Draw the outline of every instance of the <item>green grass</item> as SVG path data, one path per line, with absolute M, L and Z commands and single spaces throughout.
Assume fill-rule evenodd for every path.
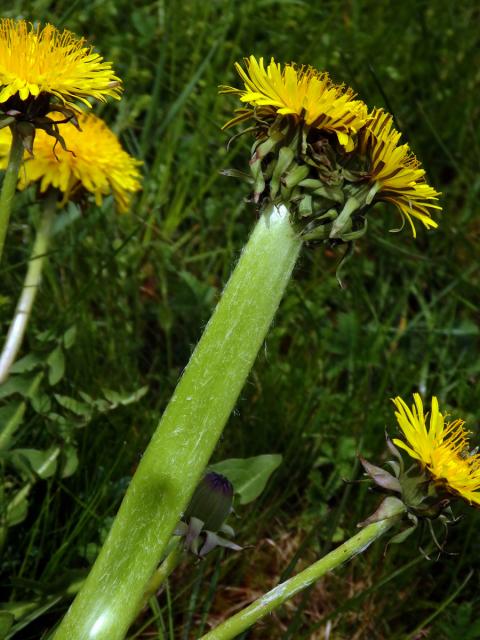
M 368 233 L 342 271 L 343 289 L 335 281 L 337 258 L 321 248 L 305 250 L 275 322 L 214 458 L 282 452 L 285 461 L 260 499 L 239 511 L 237 540 L 256 547 L 254 553 L 214 555 L 200 564 L 188 563 L 132 629 L 131 638 L 195 639 L 225 608 L 274 583 L 277 575 L 316 557 L 354 531 L 356 523 L 372 511 L 377 500 L 363 484 L 345 484 L 344 479 L 359 479 L 356 450 L 373 459 L 383 460 L 385 427 L 394 430 L 391 396 L 408 396 L 415 390 L 438 395 L 454 416 L 464 416 L 473 432 L 477 427 L 479 384 L 479 215 L 478 62 L 475 8 L 471 2 L 341 2 L 186 0 L 180 3 L 114 0 L 14 0 L 3 15 L 49 21 L 88 36 L 125 81 L 125 97 L 98 110 L 121 136 L 126 149 L 145 160 L 145 187 L 130 216 L 116 216 L 108 199 L 100 209 L 92 205 L 57 237 L 22 353 L 38 355 L 39 368 L 70 327 L 76 326 L 76 341 L 65 353 L 65 374 L 54 384 L 41 380 L 41 399 L 54 393 L 80 399 L 80 391 L 101 399 L 105 388 L 127 394 L 147 384 L 149 391 L 139 402 L 109 410 L 96 409 L 87 425 L 54 401 L 49 413 L 38 399 L 28 403 L 14 446 L 42 448 L 64 441 L 77 448 L 79 465 L 74 475 L 62 478 L 57 474 L 34 485 L 26 520 L 10 529 L 5 548 L 1 587 L 2 601 L 26 603 L 40 615 L 13 637 L 36 639 L 53 627 L 68 606 L 67 587 L 88 569 L 132 473 L 256 218 L 244 186 L 219 174 L 224 167 L 246 168 L 248 141 L 241 137 L 226 151 L 227 135 L 219 130 L 234 108 L 233 100 L 217 94 L 217 84 L 235 84 L 233 62 L 250 53 L 327 68 L 335 80 L 348 82 L 369 105 L 387 106 L 426 169 L 431 183 L 443 192 L 439 231 L 389 234 L 399 224 L 395 211 L 376 206 Z M 418 546 L 430 547 L 416 532 L 406 545 L 390 548 L 384 557 L 381 544 L 331 576 L 292 609 L 286 608 L 248 638 L 323 638 L 328 623 L 335 638 L 413 640 L 423 630 L 437 638 L 480 637 L 474 627 L 480 605 L 477 589 L 479 564 L 478 512 L 464 507 L 463 518 L 450 532 L 446 553 L 438 561 L 419 558 Z M 32 241 L 31 223 L 38 211 L 33 190 L 17 199 L 2 267 L 0 309 L 3 336 L 13 311 Z M 53 410 L 64 419 L 55 423 L 48 416 Z

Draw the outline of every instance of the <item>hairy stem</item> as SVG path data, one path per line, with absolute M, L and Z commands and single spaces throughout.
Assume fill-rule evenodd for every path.
M 337 548 L 309 567 L 276 587 L 202 637 L 201 640 L 230 640 L 236 637 L 298 593 L 311 585 L 327 573 L 364 551 L 378 538 L 387 532 L 392 526 L 398 522 L 398 516 L 394 516 L 387 519 L 369 525 Z
M 54 640 L 118 640 L 123 638 L 135 616 L 148 583 L 164 553 L 176 525 L 187 505 L 235 404 L 278 307 L 301 247 L 301 240 L 292 227 L 288 210 L 283 204 L 262 215 L 237 264 L 210 321 L 185 370 L 132 480 L 108 537 L 82 590 L 57 630 Z
M 6 380 L 9 374 L 11 367 L 15 360 L 20 349 L 30 317 L 33 305 L 41 282 L 42 272 L 50 239 L 55 214 L 56 200 L 56 194 L 52 193 L 49 197 L 39 225 L 21 294 L 16 307 L 13 319 L 8 332 L 7 337 L 0 356 L 0 385 Z

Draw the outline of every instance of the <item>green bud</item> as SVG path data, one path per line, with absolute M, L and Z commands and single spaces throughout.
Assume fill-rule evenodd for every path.
M 307 217 L 313 215 L 312 199 L 312 195 L 305 195 L 300 201 L 298 205 L 298 215 L 301 217 Z
M 432 521 L 439 520 L 445 529 L 447 525 L 457 522 L 450 508 L 451 496 L 442 487 L 440 483 L 434 482 L 428 472 L 420 466 L 414 465 L 406 470 L 401 454 L 387 435 L 387 447 L 396 459 L 387 462 L 393 474 L 369 462 L 360 456 L 360 461 L 365 471 L 381 491 L 389 494 L 394 493 L 384 499 L 374 513 L 357 526 L 362 527 L 392 516 L 398 509 L 403 513 L 402 521 L 409 525 L 390 539 L 390 543 L 401 543 L 414 531 L 421 520 L 427 523 L 434 542 L 440 551 L 444 547 L 439 543 L 433 530 Z
M 233 498 L 233 487 L 229 480 L 224 476 L 212 471 L 207 473 L 197 487 L 185 514 L 185 519 L 195 518 L 203 522 L 203 528 L 212 531 L 219 531 L 232 510 Z
M 304 180 L 309 173 L 310 169 L 307 165 L 295 165 L 286 175 L 284 179 L 284 183 L 286 187 L 291 189 L 296 186 Z
M 280 182 L 283 175 L 288 170 L 294 159 L 294 151 L 289 147 L 281 147 L 278 153 L 278 158 L 274 165 L 273 173 L 270 182 L 270 196 L 272 200 L 277 196 L 280 186 Z

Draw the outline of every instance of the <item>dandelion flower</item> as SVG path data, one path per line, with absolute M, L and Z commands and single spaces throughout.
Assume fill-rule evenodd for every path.
M 111 63 L 103 61 L 102 57 L 90 47 L 85 45 L 85 41 L 66 30 L 61 32 L 49 23 L 42 28 L 22 20 L 0 19 L 0 104 L 5 112 L 12 109 L 19 110 L 20 103 L 29 102 L 52 96 L 65 106 L 75 109 L 75 102 L 79 101 L 90 107 L 88 97 L 104 101 L 107 96 L 119 99 L 120 93 L 120 82 L 113 72 Z
M 312 128 L 335 134 L 345 150 L 350 151 L 355 147 L 353 137 L 367 120 L 367 108 L 362 101 L 356 99 L 353 90 L 333 83 L 326 72 L 322 73 L 310 67 L 287 64 L 283 67 L 272 58 L 266 69 L 262 58 L 256 59 L 253 55 L 245 59 L 246 71 L 236 62 L 235 67 L 244 83 L 244 90 L 226 86 L 220 88 L 221 93 L 237 94 L 241 102 L 249 104 L 251 108 L 238 109 L 234 118 L 225 124 L 224 128 L 252 118 L 270 121 L 279 116 L 290 116 Z
M 459 419 L 446 423 L 444 417 L 439 410 L 437 397 L 432 398 L 430 416 L 424 414 L 422 401 L 419 394 L 414 394 L 414 404 L 410 409 L 400 397 L 396 397 L 393 401 L 397 410 L 395 414 L 406 441 L 394 438 L 394 443 L 403 449 L 429 471 L 434 480 L 443 485 L 448 491 L 461 497 L 473 504 L 480 505 L 480 454 L 470 452 L 469 434 L 464 428 L 464 421 Z
M 414 238 L 416 231 L 412 218 L 419 219 L 427 228 L 439 226 L 431 217 L 430 209 L 442 210 L 435 202 L 440 194 L 426 182 L 425 172 L 407 144 L 399 145 L 401 134 L 394 129 L 392 116 L 381 109 L 374 109 L 368 122 L 359 134 L 359 150 L 361 155 L 365 157 L 369 165 L 367 175 L 373 186 L 371 193 L 376 199 L 390 202 L 396 205 L 403 217 L 407 219 L 411 226 Z
M 129 155 L 121 146 L 117 137 L 101 119 L 90 113 L 79 115 L 80 132 L 72 123 L 64 123 L 62 132 L 66 148 L 54 143 L 51 137 L 41 130 L 37 133 L 33 149 L 34 155 L 25 157 L 24 168 L 20 173 L 20 188 L 24 188 L 32 182 L 40 181 L 40 191 L 44 192 L 51 187 L 58 189 L 64 194 L 64 202 L 73 197 L 83 188 L 94 195 L 96 203 L 100 206 L 103 196 L 113 194 L 118 209 L 122 212 L 128 210 L 132 196 L 141 188 L 139 167 L 142 163 Z
M 7 165 L 10 150 L 11 142 L 11 131 L 7 128 L 2 128 L 0 131 L 0 169 L 5 169 Z
M 415 238 L 416 232 L 413 219 L 417 217 L 427 228 L 439 226 L 431 216 L 432 209 L 442 209 L 437 203 L 439 193 L 427 184 L 424 171 L 407 144 L 399 145 L 400 134 L 393 128 L 391 116 L 378 109 L 369 114 L 365 103 L 358 99 L 351 88 L 333 83 L 326 72 L 320 72 L 309 66 L 281 65 L 273 59 L 266 65 L 263 59 L 250 56 L 243 67 L 236 62 L 236 69 L 243 83 L 243 88 L 221 86 L 220 93 L 236 95 L 244 106 L 235 111 L 235 115 L 223 128 L 250 120 L 255 139 L 251 152 L 248 175 L 232 171 L 225 174 L 243 178 L 252 185 L 252 201 L 265 208 L 270 204 L 286 203 L 305 241 L 323 241 L 334 244 L 355 242 L 367 232 L 367 216 L 372 204 L 378 201 L 394 202 L 404 219 L 409 221 Z

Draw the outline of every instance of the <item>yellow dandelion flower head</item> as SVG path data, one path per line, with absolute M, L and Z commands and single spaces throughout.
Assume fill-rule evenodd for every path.
M 427 228 L 439 226 L 431 217 L 431 209 L 442 210 L 435 202 L 440 194 L 426 182 L 425 172 L 407 144 L 398 145 L 401 135 L 393 126 L 393 117 L 381 109 L 374 109 L 368 122 L 359 135 L 359 151 L 369 161 L 368 177 L 374 184 L 374 191 L 376 199 L 390 202 L 396 205 L 403 217 L 407 219 L 411 226 L 414 238 L 416 231 L 412 218 L 419 219 Z
M 11 143 L 12 138 L 10 130 L 7 126 L 0 129 L 0 169 L 5 169 L 7 165 L 10 151 Z
M 398 439 L 392 440 L 396 445 L 403 449 L 429 471 L 434 480 L 441 482 L 451 492 L 458 495 L 473 504 L 480 505 L 480 454 L 470 453 L 469 440 L 469 434 L 464 428 L 464 421 L 460 419 L 445 423 L 445 417 L 440 413 L 437 397 L 432 398 L 430 415 L 425 415 L 421 398 L 419 394 L 414 394 L 414 405 L 410 408 L 399 396 L 393 400 L 396 408 L 396 418 L 406 441 Z
M 238 95 L 241 102 L 249 104 L 252 108 L 244 108 L 236 110 L 236 116 L 226 124 L 224 128 L 255 117 L 261 120 L 271 120 L 279 116 L 291 116 L 313 128 L 335 134 L 346 151 L 352 151 L 355 145 L 353 137 L 367 120 L 367 108 L 363 102 L 355 99 L 355 95 L 352 89 L 333 83 L 326 72 L 322 73 L 309 66 L 298 67 L 294 64 L 287 64 L 283 67 L 272 58 L 266 68 L 262 57 L 257 59 L 252 55 L 245 59 L 246 71 L 238 62 L 234 65 L 244 84 L 244 89 L 222 86 L 220 92 Z
M 96 203 L 100 205 L 103 197 L 112 193 L 119 211 L 124 212 L 128 210 L 132 196 L 141 188 L 141 177 L 139 168 L 142 163 L 129 155 L 121 146 L 117 137 L 108 127 L 104 121 L 90 113 L 79 115 L 80 132 L 72 123 L 63 124 L 62 135 L 66 146 L 66 150 L 52 140 L 51 136 L 42 130 L 38 130 L 33 147 L 33 157 L 26 155 L 20 174 L 20 188 L 24 188 L 31 183 L 39 180 L 41 193 L 45 191 L 52 186 L 64 193 L 64 201 L 68 200 L 82 187 L 95 196 Z
M 89 106 L 88 97 L 104 101 L 109 96 L 119 99 L 121 91 L 121 81 L 115 76 L 110 62 L 105 62 L 101 56 L 85 45 L 85 41 L 67 30 L 60 31 L 48 23 L 42 28 L 22 20 L 4 19 L 0 19 L 0 105 L 17 96 L 22 101 L 45 94 L 56 97 L 62 104 L 75 108 L 75 100 Z

